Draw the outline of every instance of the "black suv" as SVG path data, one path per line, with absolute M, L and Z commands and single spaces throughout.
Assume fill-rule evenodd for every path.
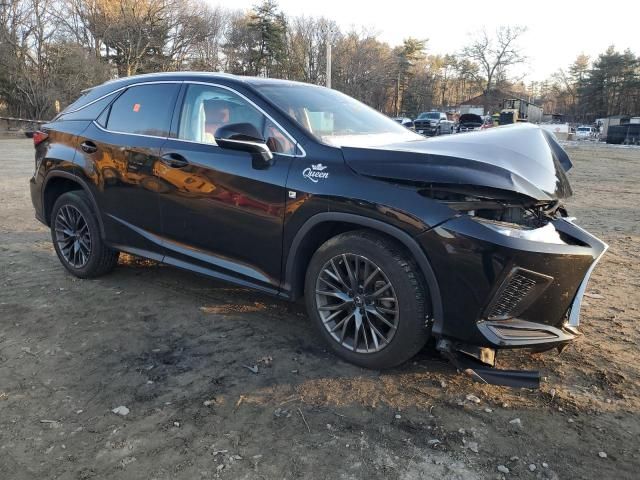
M 576 337 L 581 300 L 590 272 L 607 246 L 568 219 L 560 200 L 572 194 L 565 173 L 572 163 L 551 135 L 532 125 L 515 125 L 479 133 L 428 140 L 338 91 L 300 83 L 208 73 L 165 73 L 117 79 L 89 90 L 33 136 L 36 151 L 31 193 L 38 220 L 50 226 L 54 247 L 64 267 L 81 279 L 105 274 L 116 265 L 119 252 L 127 252 L 294 300 L 304 297 L 310 317 L 333 350 L 352 363 L 374 368 L 390 367 L 411 358 L 432 336 L 441 351 L 451 354 L 461 351 L 491 365 L 496 348 L 530 347 L 539 350 L 562 346 Z

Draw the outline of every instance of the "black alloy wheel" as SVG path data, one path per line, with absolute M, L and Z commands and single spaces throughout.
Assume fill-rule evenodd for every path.
M 370 230 L 359 230 L 344 233 L 328 240 L 315 252 L 308 266 L 305 282 L 305 296 L 307 312 L 318 328 L 321 335 L 336 354 L 348 361 L 367 368 L 388 368 L 401 364 L 415 355 L 429 339 L 430 327 L 431 299 L 429 290 L 420 270 L 406 250 L 394 240 Z
M 317 308 L 324 326 L 332 337 L 346 349 L 360 353 L 370 353 L 379 351 L 386 347 L 393 338 L 399 321 L 398 300 L 392 285 L 380 267 L 366 257 L 351 253 L 343 253 L 332 258 L 326 262 L 317 278 L 315 291 Z
M 51 211 L 50 223 L 52 240 L 56 252 L 63 266 L 74 275 L 81 278 L 91 278 L 99 276 L 108 272 L 114 268 L 118 260 L 119 252 L 107 246 L 102 239 L 100 227 L 91 202 L 86 192 L 79 190 L 74 190 L 63 194 L 56 200 Z
M 81 268 L 86 265 L 90 257 L 92 244 L 90 231 L 87 223 L 81 212 L 74 205 L 63 205 L 57 212 L 55 220 L 54 228 L 57 245 L 65 261 L 75 268 Z

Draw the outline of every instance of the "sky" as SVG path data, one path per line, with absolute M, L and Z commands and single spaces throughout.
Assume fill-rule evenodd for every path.
M 410 36 L 421 39 L 427 38 L 428 53 L 435 54 L 454 53 L 462 49 L 472 33 L 484 28 L 491 32 L 501 25 L 525 25 L 527 30 L 520 43 L 528 60 L 513 73 L 519 76 L 524 75 L 527 82 L 543 80 L 561 68 L 566 69 L 581 52 L 594 59 L 612 43 L 620 51 L 628 48 L 640 55 L 640 0 L 597 1 L 591 0 L 536 0 L 532 1 L 512 0 L 330 0 L 279 0 L 280 9 L 289 16 L 322 16 L 332 19 L 345 31 L 352 27 L 377 33 L 379 38 L 393 46 L 401 44 L 403 39 Z M 240 9 L 249 9 L 260 0 L 236 0 L 232 1 L 207 0 L 209 4 Z

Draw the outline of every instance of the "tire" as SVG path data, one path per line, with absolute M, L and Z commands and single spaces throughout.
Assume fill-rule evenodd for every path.
M 305 300 L 308 313 L 330 347 L 337 355 L 350 362 L 366 368 L 380 369 L 394 367 L 412 358 L 426 343 L 429 337 L 427 321 L 431 308 L 430 296 L 423 277 L 416 264 L 395 242 L 368 230 L 359 230 L 338 235 L 324 243 L 314 254 L 307 269 L 305 284 Z M 355 292 L 351 286 L 355 283 L 366 287 Z M 370 276 L 369 285 L 363 281 Z M 351 270 L 351 276 L 345 265 Z M 385 288 L 387 282 L 391 285 Z
M 437 127 L 435 134 L 435 136 L 440 136 L 441 134 L 441 127 Z
M 80 278 L 94 278 L 106 274 L 116 266 L 118 260 L 119 252 L 106 246 L 101 237 L 98 220 L 87 195 L 84 191 L 71 191 L 60 196 L 56 201 L 53 207 L 51 217 L 51 234 L 54 247 L 60 261 L 69 272 Z

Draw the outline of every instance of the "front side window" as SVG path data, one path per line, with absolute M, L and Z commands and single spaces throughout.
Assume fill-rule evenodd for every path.
M 165 137 L 169 135 L 171 119 L 175 101 L 179 88 L 179 84 L 171 83 L 164 84 L 151 84 L 134 86 L 128 89 L 112 104 L 106 119 L 106 128 L 115 132 L 157 136 Z
M 217 130 L 224 126 L 240 123 L 248 123 L 254 126 L 272 152 L 292 155 L 296 155 L 296 147 L 293 141 L 263 114 L 241 97 L 233 92 L 224 88 L 206 85 L 194 84 L 188 86 L 181 112 L 178 138 L 201 143 L 216 144 L 215 139 Z
M 393 120 L 356 100 L 335 90 L 297 83 L 277 83 L 257 84 L 258 91 L 279 107 L 301 126 L 322 142 L 337 146 L 371 146 L 398 141 L 425 140 L 422 136 L 413 133 Z

